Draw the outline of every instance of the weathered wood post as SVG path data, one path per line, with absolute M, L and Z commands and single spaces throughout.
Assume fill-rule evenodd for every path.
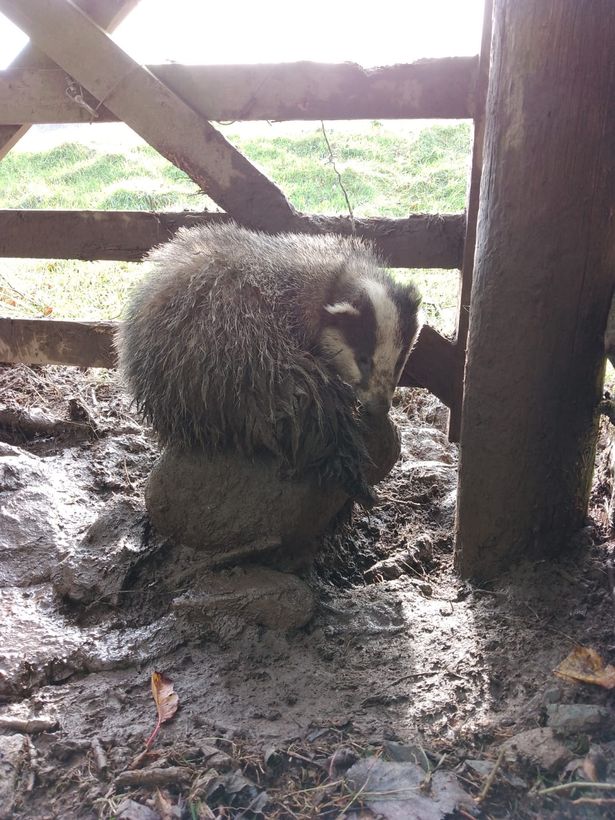
M 610 0 L 496 0 L 484 155 L 462 423 L 456 554 L 456 567 L 464 577 L 493 578 L 518 556 L 546 556 L 562 549 L 568 536 L 583 524 L 589 493 L 595 448 L 597 413 L 603 374 L 602 338 L 615 276 L 615 59 L 615 4 Z

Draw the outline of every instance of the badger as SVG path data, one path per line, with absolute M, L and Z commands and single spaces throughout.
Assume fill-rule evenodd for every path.
M 356 501 L 370 507 L 375 497 L 363 474 L 369 460 L 362 433 L 366 417 L 385 413 L 419 330 L 420 297 L 414 286 L 399 284 L 387 273 L 373 248 L 359 238 L 334 235 L 266 234 L 226 223 L 180 229 L 171 241 L 156 248 L 146 257 L 152 269 L 131 295 L 117 340 L 120 368 L 143 418 L 151 423 L 162 444 L 200 450 L 212 454 L 231 448 L 251 457 L 265 452 L 277 457 L 281 474 L 292 479 L 315 475 L 320 483 L 338 483 Z

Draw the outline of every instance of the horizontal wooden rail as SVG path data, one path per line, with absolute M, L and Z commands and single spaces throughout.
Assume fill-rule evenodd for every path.
M 116 360 L 113 341 L 118 322 L 84 322 L 69 320 L 23 319 L 0 318 L 0 363 L 46 364 L 67 365 L 83 367 L 114 367 Z
M 150 248 L 169 239 L 179 227 L 228 220 L 227 214 L 218 213 L 184 212 L 19 210 L 0 210 L 0 257 L 138 261 Z M 459 268 L 462 260 L 465 219 L 463 214 L 437 215 L 418 214 L 402 219 L 355 219 L 357 233 L 373 242 L 391 267 Z M 291 225 L 292 230 L 304 233 L 351 233 L 352 227 L 349 218 L 297 214 Z
M 454 374 L 457 366 L 456 359 L 459 352 L 455 344 L 444 337 L 429 325 L 424 325 L 414 348 L 400 379 L 400 386 L 412 386 L 426 387 L 444 403 L 447 407 L 451 408 L 455 397 L 454 384 Z
M 20 319 L 0 318 L 0 363 L 47 364 L 111 368 L 116 366 L 116 355 L 114 347 L 114 336 L 119 322 L 88 322 L 41 319 Z M 399 384 L 425 386 L 445 403 L 451 400 L 454 368 L 454 346 L 431 327 L 424 326 Z
M 353 63 L 331 64 L 304 62 L 275 64 L 194 66 L 177 64 L 147 66 L 151 72 L 202 116 L 213 121 L 256 120 L 314 120 L 472 118 L 474 111 L 474 93 L 478 57 L 452 57 L 367 69 Z M 23 123 L 59 123 L 112 121 L 118 119 L 86 91 L 71 85 L 71 78 L 61 69 L 19 67 L 0 71 L 0 124 Z M 80 104 L 78 94 L 91 110 Z

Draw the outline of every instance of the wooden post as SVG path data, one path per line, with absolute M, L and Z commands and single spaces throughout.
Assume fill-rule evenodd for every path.
M 465 372 L 466 349 L 469 325 L 470 300 L 474 266 L 477 221 L 480 199 L 485 121 L 485 108 L 489 77 L 492 24 L 493 0 L 485 0 L 479 67 L 475 89 L 474 128 L 471 170 L 468 189 L 468 199 L 466 208 L 466 228 L 460 280 L 457 327 L 455 346 L 456 359 L 454 373 L 453 399 L 450 408 L 448 436 L 450 441 L 459 443 Z
M 462 422 L 456 553 L 456 567 L 464 577 L 493 578 L 519 556 L 540 557 L 562 550 L 568 536 L 584 522 L 593 467 L 598 403 L 604 373 L 602 340 L 615 274 L 615 60 L 615 4 L 610 0 L 496 0 L 484 156 Z

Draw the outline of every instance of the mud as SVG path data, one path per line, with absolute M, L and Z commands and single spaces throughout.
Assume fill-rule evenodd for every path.
M 301 817 L 376 816 L 345 772 L 361 757 L 395 760 L 400 749 L 419 749 L 422 769 L 442 772 L 471 798 L 453 802 L 459 817 L 607 817 L 613 805 L 597 802 L 615 793 L 579 789 L 540 795 L 540 788 L 569 781 L 589 758 L 600 761 L 598 780 L 615 781 L 615 738 L 612 725 L 593 710 L 573 713 L 582 724 L 547 725 L 555 706 L 593 706 L 613 713 L 612 691 L 560 681 L 552 672 L 576 642 L 596 648 L 607 662 L 614 663 L 614 609 L 609 575 L 611 470 L 604 450 L 596 474 L 591 518 L 575 549 L 556 562 L 521 565 L 484 590 L 461 582 L 451 571 L 457 449 L 446 441 L 444 409 L 422 391 L 401 391 L 394 414 L 402 433 L 402 456 L 379 490 L 383 503 L 369 514 L 358 512 L 340 532 L 327 538 L 310 573 L 296 587 L 279 585 L 275 568 L 245 570 L 265 573 L 286 610 L 310 611 L 308 623 L 289 631 L 278 631 L 276 610 L 217 623 L 211 594 L 226 595 L 222 581 L 215 591 L 192 548 L 177 549 L 153 530 L 142 505 L 143 485 L 158 454 L 154 440 L 137 423 L 109 375 L 58 368 L 6 368 L 0 372 L 2 400 L 9 410 L 43 413 L 50 425 L 4 427 L 0 456 L 0 574 L 2 617 L 0 628 L 0 790 L 5 817 L 91 818 L 138 812 L 151 817 Z M 181 705 L 175 718 L 163 726 L 149 758 L 140 761 L 141 781 L 125 777 L 156 723 L 149 678 L 156 668 L 171 677 Z M 525 733 L 546 728 L 555 745 L 546 744 L 543 759 L 499 752 L 509 739 L 523 749 Z M 87 411 L 87 428 L 53 424 L 70 418 L 69 399 L 77 399 Z M 212 748 L 226 760 L 222 769 L 211 764 Z M 487 796 L 477 801 L 498 762 Z M 573 802 L 589 795 L 595 802 Z
M 213 567 L 253 559 L 281 568 L 293 569 L 310 566 L 321 537 L 349 504 L 349 497 L 341 487 L 319 485 L 317 481 L 309 477 L 291 480 L 282 478 L 283 466 L 277 458 L 262 455 L 248 459 L 238 453 L 223 453 L 214 456 L 169 446 L 155 463 L 145 487 L 145 505 L 151 522 L 158 532 L 201 553 L 202 559 Z M 400 456 L 400 437 L 389 415 L 366 420 L 364 441 L 371 461 L 366 473 L 370 483 L 379 483 L 390 471 Z

